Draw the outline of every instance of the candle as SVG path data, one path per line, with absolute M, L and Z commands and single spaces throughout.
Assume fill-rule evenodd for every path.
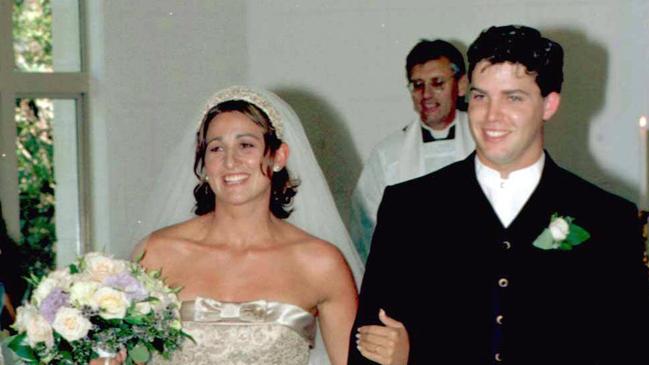
M 640 184 L 639 209 L 649 210 L 649 152 L 648 148 L 649 128 L 647 117 L 643 115 L 639 118 L 640 136 Z

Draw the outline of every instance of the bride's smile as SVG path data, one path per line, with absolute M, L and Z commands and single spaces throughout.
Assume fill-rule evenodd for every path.
M 245 179 L 247 179 L 249 175 L 247 174 L 234 174 L 232 175 L 225 175 L 223 179 L 226 184 L 231 185 L 237 185 L 243 183 Z

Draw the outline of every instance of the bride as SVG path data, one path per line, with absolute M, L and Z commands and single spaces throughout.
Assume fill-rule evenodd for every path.
M 357 297 L 354 277 L 359 281 L 363 266 L 355 252 L 334 205 L 331 195 L 298 119 L 290 107 L 272 93 L 241 87 L 232 87 L 218 92 L 209 104 L 195 135 L 196 145 L 193 171 L 200 180 L 194 189 L 195 217 L 153 232 L 137 246 L 134 256 L 146 252 L 142 264 L 151 269 L 161 269 L 169 285 L 184 287 L 179 295 L 182 302 L 181 315 L 185 329 L 197 342 L 186 341 L 182 350 L 175 354 L 170 362 L 186 364 L 327 364 L 345 364 L 347 355 L 349 333 L 355 316 Z M 183 204 L 169 204 L 179 187 L 175 186 L 155 198 L 162 202 L 154 211 L 177 214 Z M 317 318 L 326 350 L 316 340 Z M 183 186 L 187 184 L 164 179 L 159 181 Z

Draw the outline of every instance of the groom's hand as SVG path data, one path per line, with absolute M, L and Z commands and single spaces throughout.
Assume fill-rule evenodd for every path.
M 379 312 L 379 320 L 386 326 L 374 325 L 360 327 L 356 336 L 358 349 L 364 357 L 383 365 L 407 365 L 409 352 L 409 340 L 407 331 L 402 323 L 390 318 L 382 308 Z

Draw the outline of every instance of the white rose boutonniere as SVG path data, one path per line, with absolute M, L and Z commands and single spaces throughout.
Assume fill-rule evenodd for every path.
M 583 228 L 573 223 L 574 218 L 569 216 L 563 217 L 556 213 L 554 213 L 551 217 L 549 226 L 539 235 L 533 243 L 535 247 L 545 250 L 551 250 L 555 249 L 562 250 L 572 250 L 572 248 L 584 242 L 590 238 L 590 233 Z

